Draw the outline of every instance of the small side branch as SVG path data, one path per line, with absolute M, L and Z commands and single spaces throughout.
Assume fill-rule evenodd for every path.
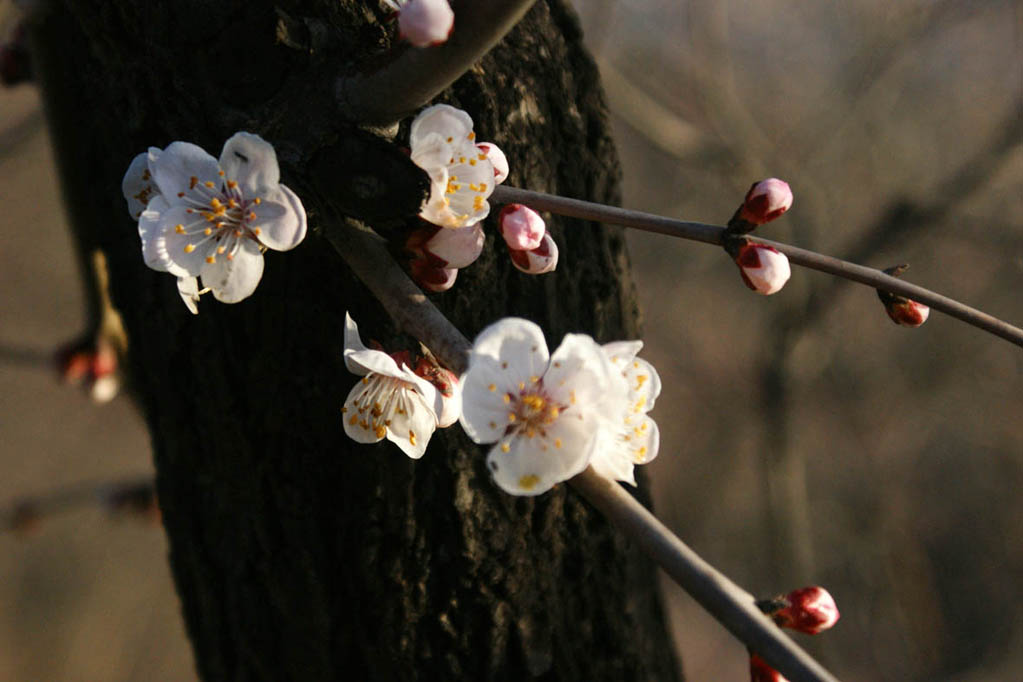
M 881 271 L 782 243 L 755 237 L 755 241 L 775 248 L 796 264 L 900 295 L 922 303 L 1023 348 L 1023 330 L 981 311 L 922 287 L 885 274 Z M 533 208 L 571 217 L 603 222 L 715 245 L 721 245 L 724 228 L 716 225 L 675 220 L 666 217 L 501 185 L 497 187 L 490 199 L 494 203 L 523 203 Z
M 453 35 L 442 45 L 426 48 L 407 47 L 395 51 L 389 60 L 380 66 L 366 67 L 335 82 L 335 93 L 343 116 L 363 125 L 386 126 L 399 121 L 429 102 L 461 76 L 501 40 L 534 4 L 535 0 L 487 0 L 483 2 L 468 0 L 452 0 L 455 15 Z
M 756 607 L 754 598 L 697 555 L 620 486 L 588 469 L 569 481 L 588 501 L 630 537 L 682 587 L 740 640 L 793 682 L 838 682 L 835 678 L 785 635 Z M 465 371 L 471 346 L 468 340 L 426 297 L 401 269 L 387 251 L 383 239 L 352 222 L 326 229 L 326 236 L 338 253 L 403 329 L 423 343 L 456 374 Z

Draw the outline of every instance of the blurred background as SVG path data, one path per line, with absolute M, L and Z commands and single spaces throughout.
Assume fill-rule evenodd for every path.
M 720 250 L 656 235 L 630 234 L 634 276 L 645 314 L 645 356 L 659 368 L 665 387 L 653 414 L 662 430 L 661 455 L 648 468 L 659 516 L 698 552 L 750 591 L 765 597 L 809 584 L 827 586 L 843 616 L 833 631 L 800 641 L 844 680 L 998 681 L 1023 679 L 1023 356 L 1019 348 L 935 312 L 918 330 L 893 326 L 873 291 L 798 268 L 784 291 L 767 299 L 750 293 Z M 625 206 L 692 220 L 724 223 L 754 180 L 776 175 L 791 183 L 796 200 L 789 214 L 761 230 L 765 236 L 881 268 L 908 261 L 907 278 L 1019 325 L 1023 317 L 1023 3 L 932 0 L 822 2 L 692 3 L 675 0 L 577 0 L 589 43 L 602 68 L 623 164 Z M 24 84 L 0 92 L 0 399 L 0 515 L 25 497 L 101 482 L 151 474 L 149 436 L 127 396 L 101 406 L 57 380 L 51 354 L 85 328 L 84 301 L 35 86 Z M 194 681 L 195 677 L 158 526 L 93 505 L 48 517 L 34 528 L 0 533 L 0 681 Z M 693 682 L 748 680 L 745 649 L 667 579 L 664 593 L 687 675 Z M 0 37 L 10 37 L 9 4 L 0 2 Z

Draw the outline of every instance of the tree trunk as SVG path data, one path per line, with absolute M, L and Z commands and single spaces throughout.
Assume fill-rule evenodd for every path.
M 323 228 L 343 215 L 359 218 L 387 235 L 413 224 L 426 178 L 397 148 L 407 141 L 407 121 L 393 142 L 347 124 L 333 99 L 335 75 L 386 49 L 395 31 L 373 0 L 131 2 L 127 0 L 53 1 L 39 18 L 36 34 L 50 120 L 80 249 L 99 247 L 107 254 L 112 298 L 122 314 L 130 343 L 129 373 L 152 434 L 160 502 L 171 548 L 170 559 L 200 674 L 207 680 L 674 680 L 679 676 L 665 627 L 654 567 L 565 484 L 535 500 L 510 497 L 490 483 L 484 452 L 455 427 L 436 433 L 424 459 L 414 463 L 389 443 L 362 447 L 344 437 L 339 408 L 356 379 L 344 369 L 341 354 L 344 313 L 350 310 L 364 334 L 391 349 L 413 348 L 322 237 Z M 204 296 L 196 318 L 181 305 L 172 277 L 145 268 L 135 227 L 119 194 L 120 179 L 135 153 L 176 140 L 196 142 L 216 157 L 224 140 L 238 130 L 255 131 L 277 147 L 284 181 L 304 199 L 311 231 L 303 245 L 288 254 L 268 253 L 263 281 L 250 300 L 227 306 Z M 508 155 L 515 185 L 608 202 L 618 200 L 618 167 L 596 69 L 583 48 L 578 21 L 562 0 L 541 0 L 502 43 L 438 99 L 469 111 L 481 140 L 494 140 Z M 558 217 L 547 222 L 562 252 L 557 272 L 532 278 L 513 269 L 490 218 L 486 250 L 477 263 L 461 272 L 454 290 L 431 298 L 469 337 L 502 316 L 525 316 L 543 325 L 552 349 L 568 331 L 588 331 L 600 341 L 637 337 L 637 313 L 621 231 Z

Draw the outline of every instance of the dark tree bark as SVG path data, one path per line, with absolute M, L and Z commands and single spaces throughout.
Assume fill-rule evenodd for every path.
M 341 362 L 343 313 L 349 309 L 364 333 L 391 348 L 412 347 L 322 237 L 323 227 L 353 216 L 390 235 L 413 223 L 426 179 L 397 148 L 407 141 L 407 121 L 393 142 L 348 124 L 332 99 L 334 76 L 386 50 L 393 32 L 376 2 L 259 0 L 149 2 L 79 0 L 49 3 L 36 32 L 50 118 L 79 246 L 106 252 L 113 298 L 128 329 L 132 381 L 152 433 L 160 501 L 171 548 L 170 559 L 199 671 L 206 680 L 674 680 L 679 675 L 666 630 L 653 567 L 566 485 L 534 500 L 506 496 L 490 482 L 481 449 L 455 428 L 436 433 L 424 459 L 413 463 L 391 445 L 359 446 L 343 436 L 339 408 L 354 381 Z M 179 302 L 173 278 L 143 266 L 137 233 L 119 194 L 120 178 L 135 153 L 179 139 L 197 143 L 216 156 L 224 140 L 239 129 L 257 132 L 277 147 L 284 181 L 304 198 L 311 232 L 301 247 L 285 255 L 268 252 L 265 275 L 254 296 L 235 306 L 204 298 L 195 318 Z M 513 184 L 608 202 L 618 200 L 618 167 L 596 69 L 582 47 L 579 25 L 563 0 L 541 0 L 507 39 L 439 98 L 470 111 L 480 139 L 496 141 L 510 157 Z M 601 341 L 636 337 L 638 315 L 621 231 L 579 221 L 552 219 L 548 223 L 562 251 L 557 273 L 531 278 L 513 270 L 490 218 L 485 252 L 436 303 L 469 337 L 500 317 L 517 314 L 541 323 L 553 348 L 568 331 L 588 331 Z

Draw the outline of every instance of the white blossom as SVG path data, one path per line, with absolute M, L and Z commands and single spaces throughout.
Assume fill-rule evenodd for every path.
M 239 132 L 225 143 L 219 162 L 196 145 L 176 141 L 163 150 L 153 148 L 133 160 L 121 184 L 130 212 L 137 217 L 145 262 L 151 268 L 178 276 L 181 296 L 191 311 L 200 292 L 190 278 L 198 277 L 220 302 L 237 303 L 252 294 L 263 273 L 263 249 L 286 251 L 298 245 L 306 234 L 306 215 L 300 200 L 290 189 L 279 183 L 279 168 L 273 147 L 254 134 Z
M 458 228 L 474 225 L 484 219 L 489 213 L 490 208 L 487 200 L 495 186 L 494 167 L 487 154 L 476 147 L 472 118 L 465 112 L 443 103 L 426 108 L 413 121 L 410 134 L 411 160 L 428 173 L 431 181 L 430 195 L 420 210 L 420 217 L 441 227 Z
M 430 382 L 416 375 L 403 361 L 400 365 L 393 356 L 381 351 L 368 349 L 361 341 L 356 323 L 346 314 L 344 361 L 349 371 L 362 377 L 351 390 L 342 408 L 342 415 L 345 433 L 358 443 L 375 443 L 385 438 L 394 443 L 409 457 L 415 459 L 422 457 L 429 441 L 438 424 L 437 414 L 443 411 L 443 397 Z
M 600 445 L 590 461 L 593 469 L 606 477 L 636 485 L 633 471 L 634 465 L 647 463 L 656 457 L 659 447 L 659 432 L 656 422 L 645 414 L 652 409 L 661 389 L 661 382 L 658 374 L 652 365 L 636 356 L 643 344 L 641 340 L 608 343 L 601 348 L 620 376 L 616 390 L 624 393 L 628 397 L 614 427 L 606 431 Z
M 542 331 L 535 323 L 520 318 L 505 318 L 484 329 L 475 340 L 467 369 L 461 380 L 463 393 L 462 427 L 475 443 L 496 443 L 489 453 L 487 462 L 496 483 L 505 491 L 517 495 L 537 495 L 581 472 L 587 466 L 603 432 L 614 427 L 624 410 L 626 396 L 619 390 L 621 378 L 600 346 L 589 335 L 567 334 L 560 346 L 550 356 Z

